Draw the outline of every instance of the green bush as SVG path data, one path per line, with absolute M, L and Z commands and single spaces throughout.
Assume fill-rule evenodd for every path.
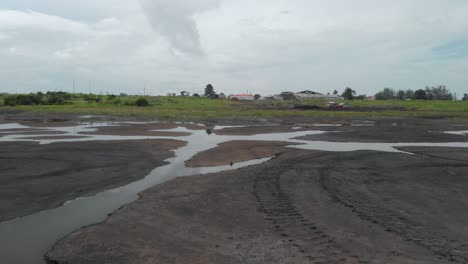
M 149 103 L 147 99 L 143 98 L 140 98 L 136 100 L 135 105 L 139 107 L 145 107 L 149 105 Z
M 63 97 L 59 95 L 51 95 L 53 96 L 49 96 L 47 100 L 47 104 L 52 105 L 64 105 L 65 103 L 65 101 Z
M 31 94 L 27 95 L 18 95 L 17 98 L 17 104 L 20 105 L 37 105 L 41 103 L 41 97 L 38 95 L 34 94 Z
M 13 95 L 9 95 L 4 98 L 4 104 L 10 106 L 16 106 L 17 104 L 17 96 Z
M 37 105 L 41 104 L 42 100 L 42 97 L 38 95 L 34 94 L 30 94 L 26 95 L 10 95 L 5 97 L 4 100 L 4 104 L 7 105 L 11 106 L 22 105 Z

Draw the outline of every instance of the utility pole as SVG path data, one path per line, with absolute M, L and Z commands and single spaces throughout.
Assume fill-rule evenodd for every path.
M 73 95 L 75 92 L 75 80 L 73 80 Z
M 144 87 L 144 91 L 143 96 L 146 96 L 146 84 Z
M 89 94 L 91 94 L 91 80 L 89 80 L 88 84 Z

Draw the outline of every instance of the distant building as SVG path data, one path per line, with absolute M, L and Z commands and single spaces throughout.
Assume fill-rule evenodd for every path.
M 272 98 L 274 100 L 281 101 L 285 99 L 280 95 L 273 95 Z
M 251 101 L 255 100 L 255 96 L 251 94 L 233 94 L 229 96 L 229 99 L 236 101 Z
M 338 95 L 333 95 L 329 94 L 325 95 L 320 93 L 308 90 L 304 90 L 306 91 L 302 91 L 295 94 L 298 97 L 302 99 L 324 99 L 335 100 L 340 99 L 342 98 Z
M 292 92 L 283 92 L 279 95 L 285 100 L 296 100 L 300 99 L 297 95 Z
M 226 99 L 227 98 L 225 94 L 224 93 L 220 93 L 218 99 Z
M 367 100 L 376 100 L 376 97 L 374 96 L 367 96 Z

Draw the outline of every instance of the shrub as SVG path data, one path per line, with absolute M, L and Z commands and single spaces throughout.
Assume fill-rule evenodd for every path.
M 341 96 L 346 100 L 353 100 L 355 95 L 356 95 L 356 91 L 351 88 L 347 87 L 344 92 L 343 92 Z
M 28 94 L 30 95 L 18 95 L 16 100 L 18 105 L 36 105 L 41 103 L 41 97 L 37 95 L 33 94 Z
M 50 105 L 64 105 L 65 103 L 65 101 L 63 97 L 59 95 L 55 94 L 50 96 L 49 96 L 47 100 L 47 103 Z
M 4 102 L 5 105 L 13 106 L 20 105 L 36 105 L 41 104 L 41 97 L 35 94 L 30 94 L 28 95 L 10 95 L 5 97 Z
M 140 98 L 136 100 L 135 105 L 139 107 L 145 107 L 149 105 L 149 103 L 147 99 L 143 98 Z
M 449 89 L 444 85 L 438 85 L 440 86 L 430 87 L 426 87 L 425 91 L 427 95 L 427 99 L 432 100 L 453 100 L 453 96 Z
M 426 91 L 425 91 L 421 89 L 420 89 L 416 91 L 415 92 L 413 96 L 413 99 L 416 100 L 427 100 L 428 98 Z
M 4 104 L 10 106 L 16 106 L 17 104 L 17 96 L 13 95 L 9 95 L 4 98 Z
M 95 103 L 100 103 L 102 100 L 99 96 L 90 94 L 91 95 L 84 95 L 84 100 L 88 102 L 88 103 L 97 102 Z
M 392 88 L 384 88 L 384 90 L 379 92 L 376 94 L 375 95 L 376 100 L 392 100 L 396 98 L 397 96 L 397 92 Z

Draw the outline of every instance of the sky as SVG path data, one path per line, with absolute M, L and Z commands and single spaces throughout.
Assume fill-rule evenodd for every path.
M 468 91 L 468 0 L 400 0 L 386 1 L 364 0 L 153 0 L 40 0 L 2 0 L 0 4 L 0 92 L 72 91 L 75 79 L 75 92 L 94 93 L 115 93 L 141 94 L 146 90 L 147 94 L 158 95 L 183 91 L 202 93 L 206 84 L 211 83 L 217 92 L 232 93 L 250 92 L 269 95 L 285 91 L 311 90 L 324 93 L 351 87 L 359 94 L 371 95 L 385 87 L 397 89 L 416 89 L 443 84 L 460 96 Z

